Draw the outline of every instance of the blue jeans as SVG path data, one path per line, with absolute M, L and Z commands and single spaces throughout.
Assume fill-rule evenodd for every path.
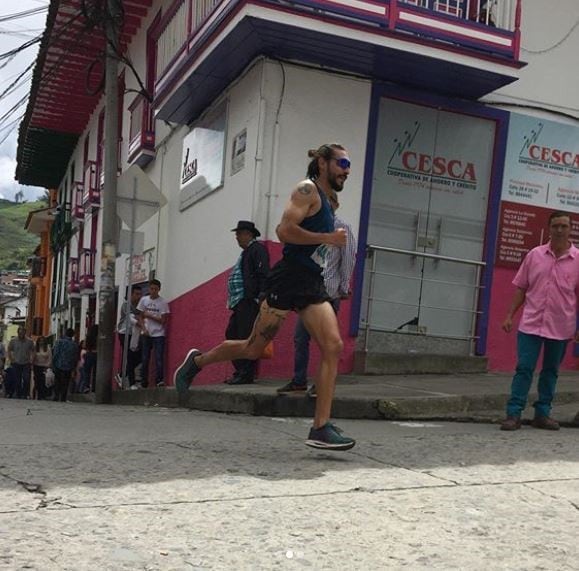
M 152 337 L 144 335 L 142 337 L 142 379 L 141 383 L 144 387 L 148 386 L 149 378 L 149 364 L 151 352 L 154 349 L 156 375 L 156 385 L 164 381 L 163 375 L 164 371 L 164 363 L 165 337 Z
M 307 385 L 307 372 L 309 361 L 309 348 L 311 337 L 302 320 L 298 318 L 294 334 L 294 375 L 292 381 L 298 385 Z M 340 299 L 335 299 L 330 302 L 337 316 L 340 304 Z
M 552 401 L 554 397 L 558 376 L 559 366 L 563 359 L 568 341 L 564 340 L 554 340 L 535 335 L 518 332 L 517 345 L 518 360 L 515 374 L 513 378 L 511 389 L 511 396 L 507 405 L 507 416 L 520 416 L 525 407 L 541 348 L 542 346 L 544 352 L 542 369 L 539 376 L 538 387 L 539 398 L 533 405 L 535 409 L 535 417 L 550 416 Z

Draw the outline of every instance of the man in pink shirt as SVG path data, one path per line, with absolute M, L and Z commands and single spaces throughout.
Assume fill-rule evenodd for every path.
M 507 405 L 507 417 L 501 425 L 501 430 L 512 431 L 521 428 L 521 414 L 525 406 L 539 355 L 542 347 L 544 352 L 543 364 L 538 383 L 538 400 L 534 403 L 535 415 L 532 425 L 537 428 L 559 431 L 559 424 L 550 417 L 551 405 L 555 392 L 559 369 L 568 341 L 574 337 L 578 340 L 579 334 L 576 330 L 577 308 L 577 290 L 579 286 L 579 250 L 570 242 L 571 224 L 570 216 L 563 212 L 553 212 L 549 218 L 550 242 L 528 252 L 513 282 L 517 289 L 510 309 L 502 325 L 503 330 L 509 333 L 512 329 L 513 316 L 524 303 L 523 313 L 519 326 L 517 345 L 517 365 L 511 388 L 511 396 Z

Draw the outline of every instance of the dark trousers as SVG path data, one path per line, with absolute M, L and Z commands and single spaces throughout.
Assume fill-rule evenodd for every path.
M 16 394 L 16 388 L 17 390 L 16 381 L 16 376 L 12 365 L 4 370 L 4 386 L 5 396 L 8 398 L 14 398 Z
M 136 367 L 140 364 L 141 360 L 141 350 L 132 351 L 129 347 L 127 357 L 127 366 L 126 371 L 127 377 L 131 386 L 135 384 L 135 371 Z M 118 337 L 120 342 L 121 352 L 121 375 L 122 373 L 122 367 L 124 351 L 125 341 L 125 334 L 118 333 Z M 130 348 L 131 340 L 131 335 L 128 338 L 128 345 Z
M 54 367 L 53 370 L 55 376 L 54 393 L 54 401 L 59 401 L 64 402 L 67 400 L 67 396 L 72 377 L 72 371 L 70 370 L 67 371 Z
M 232 313 L 226 331 L 225 336 L 227 340 L 243 340 L 249 338 L 255 321 L 259 313 L 259 307 L 258 303 L 250 299 L 243 299 L 232 309 Z M 249 380 L 254 380 L 257 366 L 257 361 L 244 359 L 233 360 L 234 372 L 234 377 L 243 378 Z
M 37 366 L 36 364 L 33 368 L 34 378 L 35 392 L 37 400 L 43 400 L 47 397 L 46 378 L 46 372 L 47 368 L 43 366 Z
M 300 385 L 307 385 L 307 372 L 309 361 L 309 350 L 311 337 L 302 320 L 298 318 L 294 334 L 294 370 L 293 383 Z M 330 302 L 337 316 L 340 306 L 340 299 L 338 298 Z
M 151 353 L 154 349 L 156 376 L 156 385 L 164 381 L 164 363 L 165 337 L 151 337 L 143 334 L 142 339 L 142 379 L 141 383 L 143 387 L 148 386 L 149 380 L 149 364 Z
M 84 385 L 89 387 L 91 392 L 95 392 L 96 374 L 97 355 L 96 351 L 87 351 L 84 358 L 84 362 L 81 374 L 84 380 Z
M 15 362 L 12 366 L 14 370 L 16 381 L 16 388 L 17 398 L 25 399 L 28 398 L 30 390 L 31 366 L 30 364 L 16 364 Z

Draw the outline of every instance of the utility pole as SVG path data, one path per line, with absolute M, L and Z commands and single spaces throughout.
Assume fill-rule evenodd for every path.
M 99 298 L 99 329 L 97 353 L 95 400 L 97 404 L 109 403 L 112 399 L 112 369 L 114 352 L 115 308 L 114 298 L 115 290 L 115 270 L 118 228 L 117 215 L 118 129 L 119 122 L 118 111 L 118 73 L 119 29 L 122 24 L 121 0 L 106 0 L 107 12 L 105 25 L 106 43 L 105 88 L 104 165 L 104 184 L 102 200 L 102 235 Z

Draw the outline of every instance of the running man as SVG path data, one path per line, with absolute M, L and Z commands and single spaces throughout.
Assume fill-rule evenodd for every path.
M 276 231 L 279 239 L 284 244 L 283 257 L 271 270 L 265 285 L 265 297 L 250 337 L 246 340 L 226 341 L 205 353 L 192 348 L 175 372 L 174 383 L 178 393 L 185 393 L 197 373 L 204 367 L 213 363 L 241 359 L 258 359 L 269 342 L 274 338 L 288 313 L 295 310 L 319 348 L 321 356 L 320 367 L 316 381 L 317 397 L 313 426 L 305 443 L 310 447 L 333 450 L 347 450 L 355 446 L 355 440 L 346 436 L 330 421 L 339 357 L 343 347 L 336 316 L 325 288 L 322 275 L 328 246 L 346 246 L 346 231 L 342 228 L 335 230 L 333 213 L 329 200 L 332 190 L 341 192 L 350 172 L 350 162 L 346 148 L 338 144 L 326 144 L 307 153 L 311 159 L 307 171 L 308 178 L 299 183 L 292 193 Z

